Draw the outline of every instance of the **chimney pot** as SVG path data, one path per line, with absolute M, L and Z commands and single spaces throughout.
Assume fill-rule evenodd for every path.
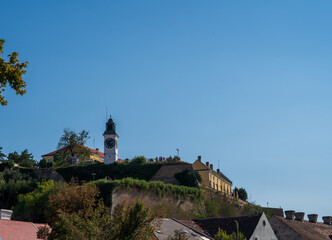
M 317 223 L 318 214 L 308 214 L 307 217 L 308 215 L 309 222 L 313 223 Z
M 97 151 L 99 151 L 99 148 L 96 148 Z
M 206 162 L 206 166 L 209 167 L 209 162 Z
M 201 156 L 198 156 L 198 159 L 201 163 Z
M 295 220 L 297 220 L 303 222 L 304 220 L 305 213 L 303 212 L 296 212 L 295 215 Z
M 295 216 L 295 211 L 291 210 L 287 210 L 289 211 L 285 211 L 286 219 L 291 220 L 289 221 L 293 221 Z
M 332 225 L 332 216 L 326 216 L 322 217 L 324 224 L 331 225 Z
M 4 209 L 0 209 L 0 219 L 11 220 L 11 218 L 13 211 L 11 210 Z
M 213 164 L 210 164 L 210 167 L 213 171 Z
M 220 174 L 220 170 L 218 169 L 217 168 L 217 173 Z

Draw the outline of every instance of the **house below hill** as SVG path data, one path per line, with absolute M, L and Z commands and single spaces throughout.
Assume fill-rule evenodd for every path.
M 215 172 L 213 169 L 213 164 L 209 164 L 209 162 L 206 162 L 206 164 L 202 163 L 201 158 L 201 156 L 198 156 L 198 158 L 192 165 L 193 169 L 201 175 L 202 180 L 202 184 L 215 190 L 231 196 L 232 194 L 232 181 L 228 178 L 218 169 Z
M 273 230 L 267 218 L 264 213 L 260 213 L 262 214 L 244 216 L 234 217 L 216 218 L 198 219 L 194 219 L 191 221 L 182 221 L 190 226 L 212 237 L 214 237 L 218 232 L 220 228 L 229 235 L 237 231 L 237 223 L 238 225 L 238 229 L 244 236 L 248 240 L 276 240 L 278 239 Z
M 99 151 L 99 149 L 92 149 L 88 147 L 84 146 L 90 153 L 89 160 L 92 162 L 99 162 L 103 163 L 104 161 L 104 153 Z M 64 148 L 60 148 L 62 149 L 59 149 L 43 155 L 41 157 L 46 160 L 49 161 L 53 161 L 57 153 L 66 152 L 66 149 Z M 72 158 L 73 162 L 74 163 L 79 161 L 78 156 L 76 156 Z
M 332 217 L 323 217 L 324 223 L 317 222 L 318 214 L 308 214 L 309 221 L 304 220 L 304 212 L 286 211 L 285 212 L 286 217 L 278 216 L 272 216 L 269 220 L 271 225 L 279 240 L 290 240 L 288 239 L 297 240 L 328 240 L 332 239 Z

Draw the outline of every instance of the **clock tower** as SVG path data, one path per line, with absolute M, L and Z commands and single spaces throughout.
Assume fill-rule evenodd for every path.
M 110 116 L 110 118 L 106 124 L 106 129 L 103 135 L 104 137 L 104 164 L 110 164 L 115 162 L 118 161 L 118 139 L 119 137 L 116 132 L 116 125 L 112 119 Z

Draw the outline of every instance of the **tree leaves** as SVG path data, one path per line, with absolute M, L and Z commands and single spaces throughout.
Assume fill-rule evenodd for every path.
M 26 92 L 25 88 L 26 84 L 24 80 L 23 79 L 23 75 L 26 73 L 25 68 L 27 68 L 27 66 L 28 62 L 22 62 L 20 63 L 18 59 L 18 52 L 14 52 L 8 55 L 9 59 L 10 60 L 6 62 L 1 56 L 0 59 L 0 104 L 3 105 L 7 105 L 7 99 L 6 101 L 2 93 L 5 91 L 6 86 L 8 86 L 14 90 L 15 90 L 17 95 L 24 95 Z M 0 39 L 0 55 L 2 55 L 5 41 L 4 39 Z

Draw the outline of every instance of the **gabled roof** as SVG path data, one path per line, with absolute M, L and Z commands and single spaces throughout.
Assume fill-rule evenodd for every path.
M 4 240 L 38 240 L 37 235 L 38 227 L 45 226 L 49 226 L 46 224 L 35 224 L 31 222 L 16 221 L 10 220 L 5 220 L 1 219 L 0 222 L 0 238 Z
M 239 224 L 239 231 L 242 232 L 247 239 L 251 239 L 250 238 L 254 232 L 262 215 L 263 214 L 260 214 L 256 215 L 243 216 L 233 217 L 218 218 L 196 219 L 191 220 L 207 233 L 211 236 L 215 236 L 218 232 L 219 228 L 227 232 L 228 235 L 234 233 L 232 232 L 236 232 L 236 225 L 234 221 L 236 220 Z
M 104 153 L 99 151 L 100 150 L 93 149 L 85 146 L 83 146 L 87 149 L 92 153 L 97 155 L 101 158 L 104 159 Z M 59 151 L 63 150 L 65 148 L 61 148 L 61 149 L 56 150 L 52 152 L 42 155 L 42 159 L 44 157 L 50 156 L 53 156 Z
M 201 166 L 205 166 L 203 167 L 205 169 L 195 170 L 196 171 L 211 171 L 214 175 L 219 176 L 228 182 L 232 184 L 232 181 L 228 178 L 220 171 L 219 172 L 219 173 L 210 168 L 211 167 L 206 166 L 207 165 L 198 160 L 194 161 L 197 162 L 201 164 Z
M 297 233 L 304 238 L 308 240 L 330 240 L 329 235 L 332 235 L 332 226 L 330 225 L 325 224 L 321 223 L 312 223 L 304 220 L 303 222 L 296 220 L 291 221 L 282 217 L 278 216 L 272 216 L 271 219 L 273 218 L 279 220 L 281 223 L 295 231 Z M 270 226 L 274 227 L 274 225 L 272 221 Z

